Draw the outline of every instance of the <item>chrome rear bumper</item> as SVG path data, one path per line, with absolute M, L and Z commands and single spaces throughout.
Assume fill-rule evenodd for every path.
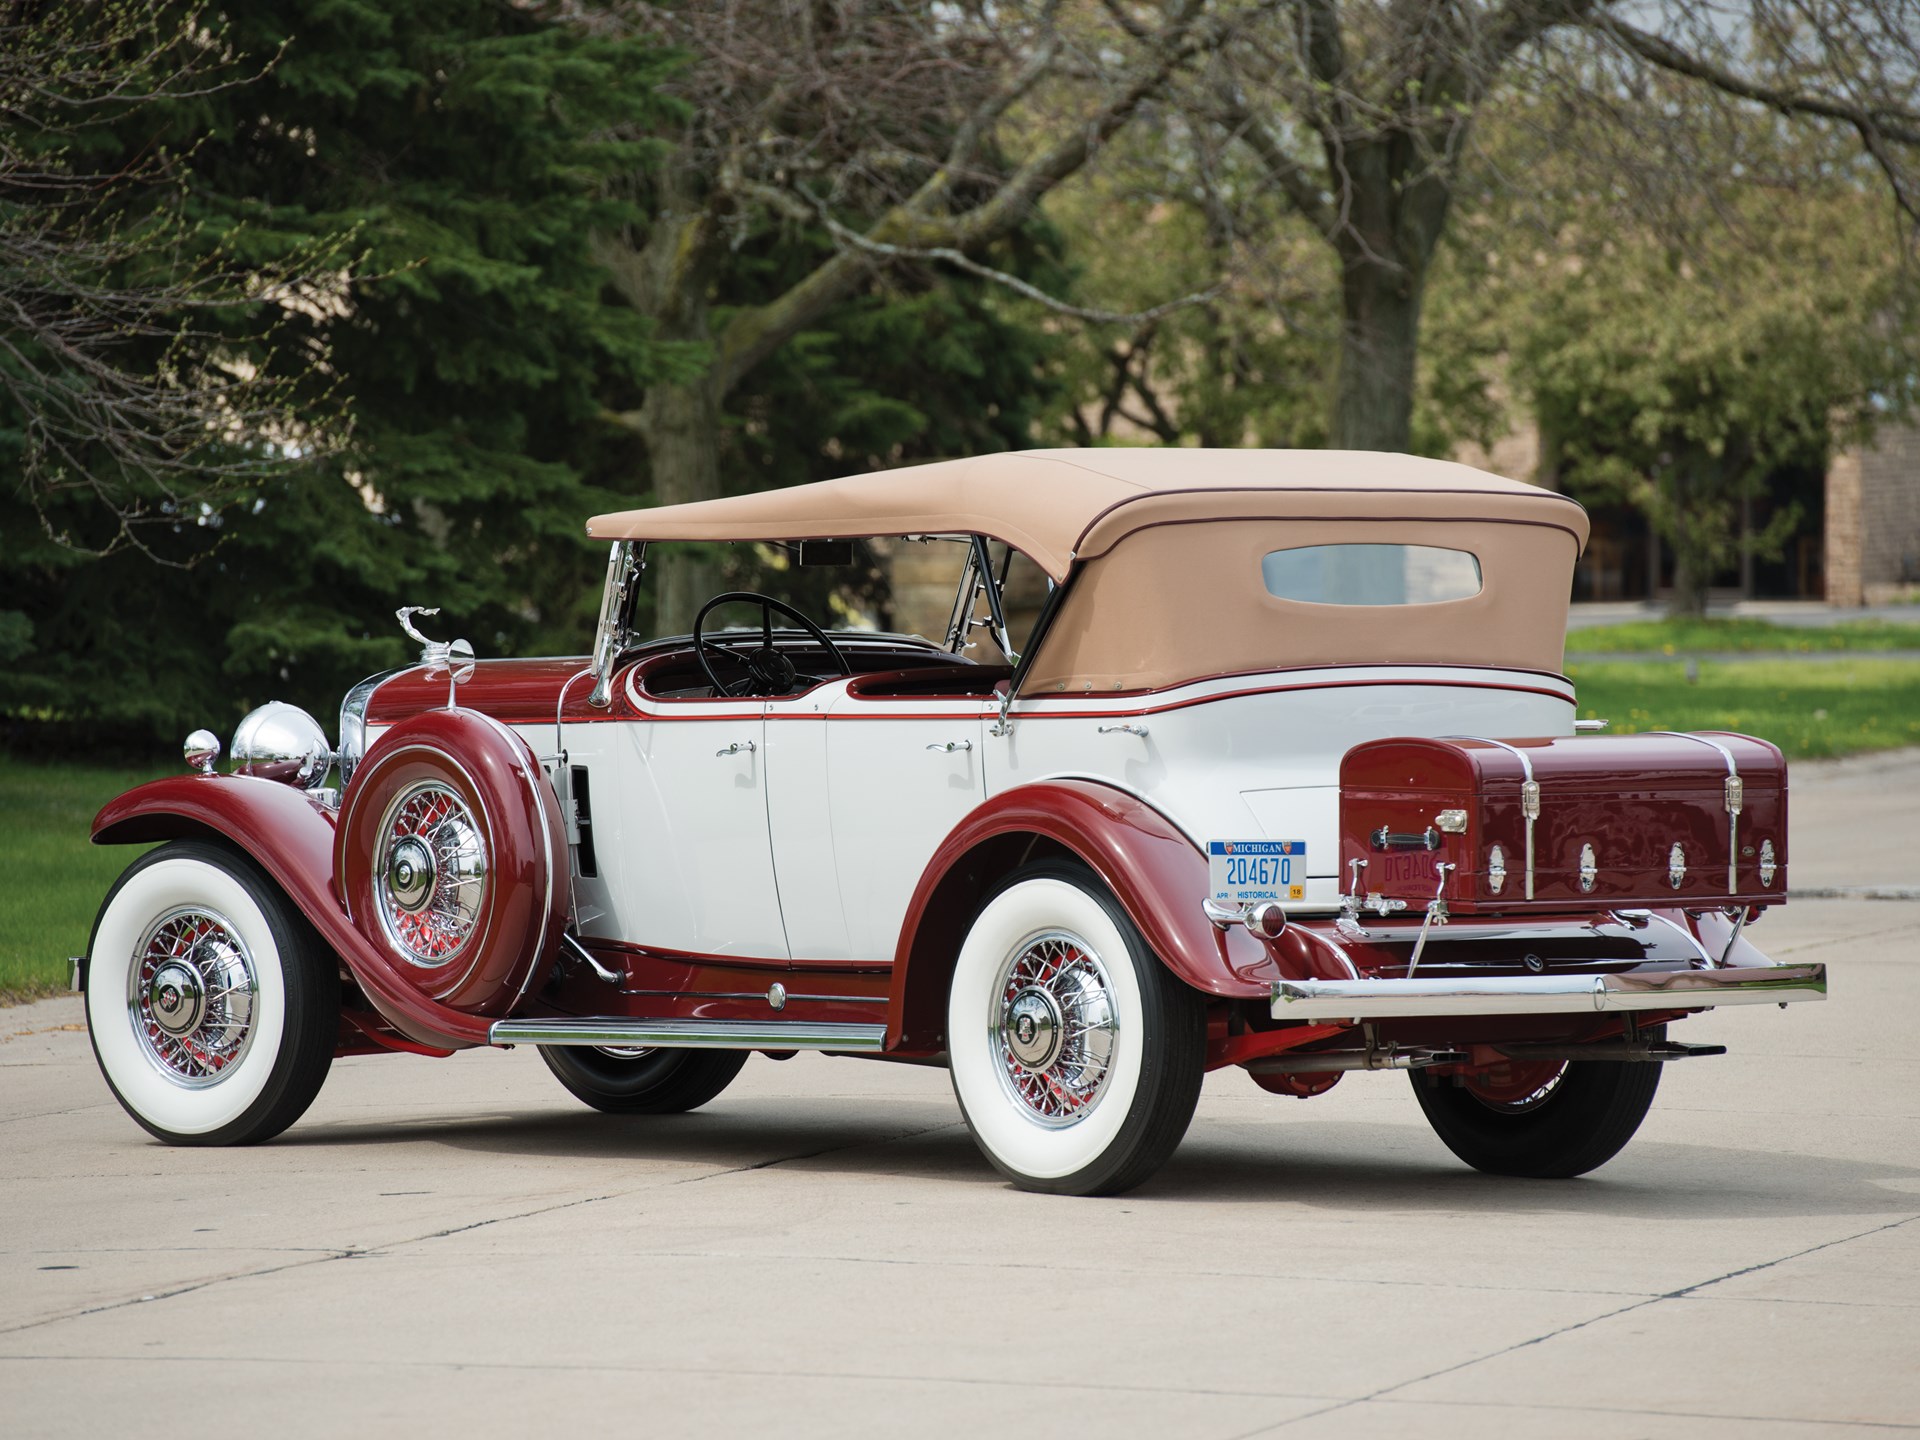
M 1787 1003 L 1825 999 L 1827 987 L 1825 965 L 1809 964 L 1598 975 L 1593 974 L 1507 978 L 1362 979 L 1280 981 L 1273 986 L 1271 1015 L 1282 1020 L 1372 1019 L 1693 1009 L 1736 1004 Z

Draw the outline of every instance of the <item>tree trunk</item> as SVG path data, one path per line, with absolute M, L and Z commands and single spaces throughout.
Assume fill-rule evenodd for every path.
M 655 499 L 663 506 L 717 497 L 720 493 L 720 443 L 722 432 L 722 397 L 710 373 L 685 384 L 656 383 L 648 389 L 640 417 Z M 700 604 L 721 590 L 721 569 L 717 560 L 676 544 L 649 560 L 655 609 L 654 630 L 661 635 L 689 633 Z
M 1708 595 L 1706 579 L 1683 547 L 1676 547 L 1674 575 L 1674 584 L 1667 609 L 1668 619 L 1697 619 L 1706 616 Z
M 1341 247 L 1343 323 L 1333 422 L 1333 443 L 1336 448 L 1404 452 L 1411 448 L 1411 423 L 1423 284 L 1410 267 L 1397 266 L 1352 247 Z
M 1667 537 L 1674 557 L 1674 583 L 1667 610 L 1670 619 L 1703 619 L 1707 610 L 1708 588 L 1712 578 L 1709 552 L 1695 532 L 1695 520 L 1690 511 L 1692 486 L 1683 462 L 1672 467 L 1670 486 L 1670 533 Z
M 635 247 L 623 237 L 598 234 L 591 238 L 595 252 L 625 298 L 641 313 L 653 318 L 658 339 L 701 345 L 714 343 L 709 312 L 710 290 L 724 243 L 697 177 L 670 168 L 661 174 L 662 206 L 642 245 Z M 640 410 L 623 418 L 637 429 L 646 445 L 653 497 L 663 505 L 710 499 L 721 494 L 722 407 L 729 381 L 711 364 L 700 376 L 683 383 L 657 382 L 649 386 Z M 656 634 L 682 634 L 690 630 L 700 603 L 718 590 L 719 562 L 675 544 L 648 559 Z

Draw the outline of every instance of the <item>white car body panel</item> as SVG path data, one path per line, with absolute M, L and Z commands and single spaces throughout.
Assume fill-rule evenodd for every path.
M 915 887 L 937 848 L 960 821 L 987 797 L 981 746 L 984 705 L 947 698 L 871 701 L 847 695 L 843 688 L 833 704 L 825 727 L 831 839 L 853 959 L 890 963 Z
M 1161 811 L 1203 851 L 1209 839 L 1304 839 L 1310 874 L 1298 914 L 1337 910 L 1338 766 L 1347 748 L 1388 736 L 1552 736 L 1573 734 L 1573 687 L 1565 679 L 1531 672 L 1399 665 L 1338 667 L 1222 678 L 1137 697 L 1049 696 L 1016 701 L 1007 733 L 995 735 L 998 704 L 958 697 L 854 697 L 842 679 L 790 700 L 657 701 L 624 687 L 640 719 L 565 725 L 560 736 L 572 764 L 590 767 L 598 877 L 573 879 L 580 931 L 661 949 L 736 959 L 890 964 L 912 892 L 932 854 L 960 820 L 986 798 L 1022 784 L 1073 777 L 1116 786 Z M 553 752 L 552 726 L 518 727 L 538 755 Z M 714 752 L 751 741 L 755 749 L 721 757 Z
M 1307 914 L 1337 910 L 1338 774 L 1341 756 L 1357 743 L 1396 736 L 1490 735 L 1499 737 L 1572 735 L 1574 714 L 1571 683 L 1532 673 L 1442 667 L 1351 667 L 1231 677 L 1121 701 L 1096 697 L 1051 697 L 1015 703 L 1010 734 L 986 740 L 988 792 L 1048 779 L 1081 778 L 1117 785 L 1162 812 L 1203 850 L 1210 839 L 1301 839 L 1307 843 L 1309 879 L 1299 910 Z

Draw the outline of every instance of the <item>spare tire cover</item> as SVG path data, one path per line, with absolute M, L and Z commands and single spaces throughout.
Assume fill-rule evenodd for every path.
M 429 711 L 396 724 L 373 745 L 357 767 L 345 796 L 336 838 L 336 873 L 349 916 L 404 981 L 434 1000 L 467 1013 L 501 1014 L 545 980 L 557 951 L 567 909 L 569 856 L 557 799 L 530 747 L 505 725 L 474 710 Z

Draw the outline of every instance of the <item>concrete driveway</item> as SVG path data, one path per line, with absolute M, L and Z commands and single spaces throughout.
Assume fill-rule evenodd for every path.
M 1715 1437 L 1920 1432 L 1920 901 L 1817 899 L 1789 905 L 1751 932 L 1774 956 L 1828 961 L 1834 989 L 1827 1004 L 1715 1012 L 1686 1023 L 1679 1038 L 1730 1045 L 1729 1057 L 1669 1065 L 1651 1118 L 1623 1155 L 1594 1175 L 1566 1184 L 1493 1180 L 1460 1167 L 1424 1125 L 1403 1076 L 1353 1076 L 1311 1103 L 1268 1096 L 1237 1070 L 1210 1077 L 1187 1142 L 1155 1182 L 1117 1201 L 1062 1200 L 1011 1191 L 972 1149 L 942 1071 L 818 1057 L 753 1062 L 707 1111 L 663 1120 L 614 1120 L 572 1102 L 531 1051 L 342 1060 L 309 1116 L 278 1142 L 248 1150 L 175 1150 L 152 1143 L 116 1106 L 95 1071 L 76 999 L 0 1012 L 0 1433 L 535 1434 L 604 1427 L 639 1435 L 1039 1435 Z M 1806 881 L 1823 887 L 1912 887 L 1920 848 L 1919 758 L 1796 769 L 1794 803 Z

